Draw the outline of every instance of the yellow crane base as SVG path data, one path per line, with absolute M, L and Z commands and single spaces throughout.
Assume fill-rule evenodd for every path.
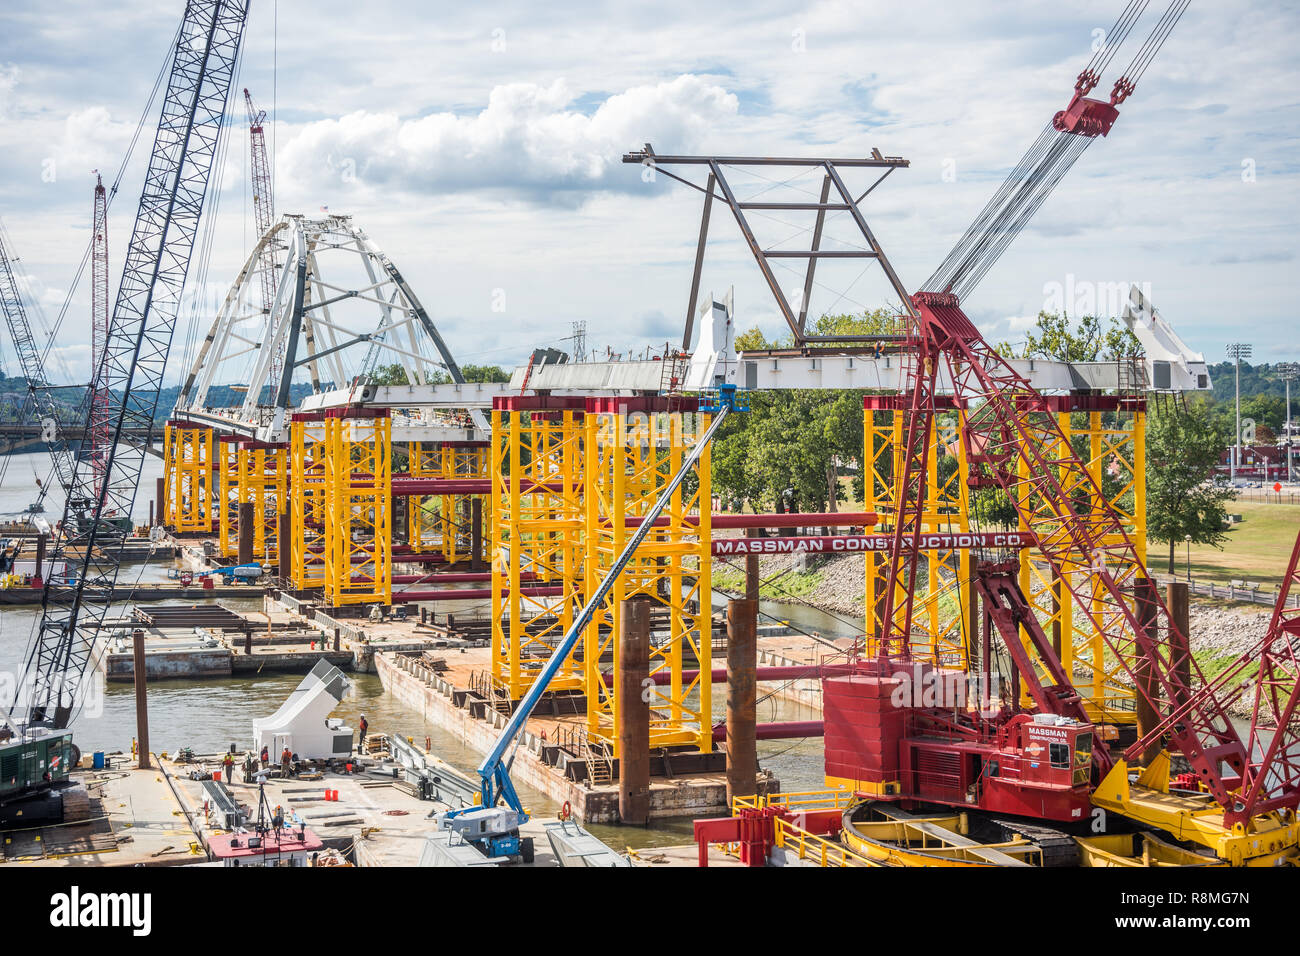
M 1170 762 L 1167 753 L 1163 752 L 1132 781 L 1127 763 L 1121 760 L 1112 769 L 1091 797 L 1094 806 L 1163 831 L 1176 840 L 1194 843 L 1206 847 L 1231 866 L 1300 866 L 1300 823 L 1292 812 L 1273 812 L 1256 817 L 1247 824 L 1224 826 L 1224 808 L 1206 793 L 1170 792 L 1169 781 Z

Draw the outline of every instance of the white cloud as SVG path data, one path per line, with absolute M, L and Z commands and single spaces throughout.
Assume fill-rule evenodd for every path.
M 635 87 L 607 98 L 590 114 L 571 107 L 578 95 L 561 78 L 546 86 L 518 82 L 493 88 L 485 109 L 471 117 L 442 112 L 415 119 L 402 119 L 393 114 L 358 111 L 339 118 L 308 123 L 281 148 L 280 180 L 284 188 L 340 191 L 342 185 L 389 186 L 420 192 L 442 192 L 465 188 L 496 190 L 536 197 L 569 190 L 631 185 L 637 177 L 611 177 L 611 169 L 621 165 L 621 154 L 648 139 L 674 143 L 674 148 L 697 149 L 710 129 L 734 116 L 738 110 L 737 96 L 694 75 L 682 75 L 671 81 Z

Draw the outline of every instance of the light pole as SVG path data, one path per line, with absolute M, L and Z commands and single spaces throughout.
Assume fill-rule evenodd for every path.
M 1189 534 L 1185 534 L 1184 539 L 1186 547 L 1186 559 L 1185 563 L 1186 577 L 1189 587 L 1191 582 L 1190 571 L 1190 545 L 1193 537 Z
M 1234 439 L 1230 461 L 1230 481 L 1235 483 L 1235 476 L 1236 468 L 1239 462 L 1240 452 L 1241 421 L 1240 416 L 1240 367 L 1242 358 L 1249 358 L 1253 352 L 1251 344 L 1238 342 L 1228 344 L 1226 348 L 1227 353 L 1235 360 L 1235 390 L 1236 394 L 1235 403 L 1235 426 Z
M 1277 371 L 1285 383 L 1286 395 L 1286 418 L 1283 450 L 1286 457 L 1286 479 L 1289 484 L 1293 482 L 1291 447 L 1292 443 L 1291 410 L 1289 390 L 1291 381 L 1300 376 L 1300 364 L 1293 362 L 1283 362 L 1276 366 Z

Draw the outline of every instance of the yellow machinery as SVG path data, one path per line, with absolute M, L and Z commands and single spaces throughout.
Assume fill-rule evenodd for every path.
M 649 596 L 666 616 L 651 638 L 650 674 L 667 674 L 667 683 L 651 687 L 650 748 L 686 744 L 706 753 L 712 749 L 711 712 L 710 460 L 707 447 L 698 459 L 692 481 L 676 490 L 659 523 L 628 563 L 589 623 L 583 643 L 588 733 L 617 753 L 617 642 L 620 602 L 637 595 Z M 592 595 L 637 525 L 681 467 L 689 450 L 708 428 L 710 416 L 695 411 L 695 400 L 650 397 L 629 399 L 588 399 L 585 430 L 586 590 Z M 688 681 L 682 673 L 694 669 L 698 676 Z
M 363 604 L 392 604 L 391 486 L 391 423 L 386 410 L 378 410 L 370 417 L 337 417 L 328 413 L 325 419 L 325 602 L 331 606 Z
M 583 496 L 584 399 L 511 397 L 494 401 L 490 463 L 493 513 L 490 521 L 492 561 L 492 672 L 495 683 L 515 702 L 523 696 L 550 655 L 552 645 L 568 630 L 585 597 L 583 564 L 586 515 Z M 585 687 L 581 664 L 572 653 L 549 685 L 549 690 L 580 690 Z
M 164 502 L 158 503 L 163 523 L 179 534 L 213 532 L 212 497 L 212 471 L 214 463 L 214 434 L 211 428 L 168 422 L 164 428 Z

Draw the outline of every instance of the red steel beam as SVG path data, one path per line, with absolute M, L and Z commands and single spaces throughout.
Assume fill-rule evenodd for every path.
M 716 538 L 711 540 L 711 553 L 716 556 L 721 555 L 796 553 L 830 553 L 880 551 L 888 551 L 892 545 L 892 537 L 886 534 L 871 535 L 802 536 L 758 538 L 740 537 Z M 921 534 L 919 547 L 923 550 L 964 550 L 984 548 L 1027 548 L 1035 543 L 1034 535 L 1024 532 L 1001 532 L 997 533 L 945 533 Z
M 756 730 L 756 740 L 784 739 L 793 739 L 824 736 L 824 723 L 820 720 L 814 721 L 793 721 L 758 723 Z M 720 723 L 712 728 L 713 741 L 723 741 L 726 737 L 725 723 Z

